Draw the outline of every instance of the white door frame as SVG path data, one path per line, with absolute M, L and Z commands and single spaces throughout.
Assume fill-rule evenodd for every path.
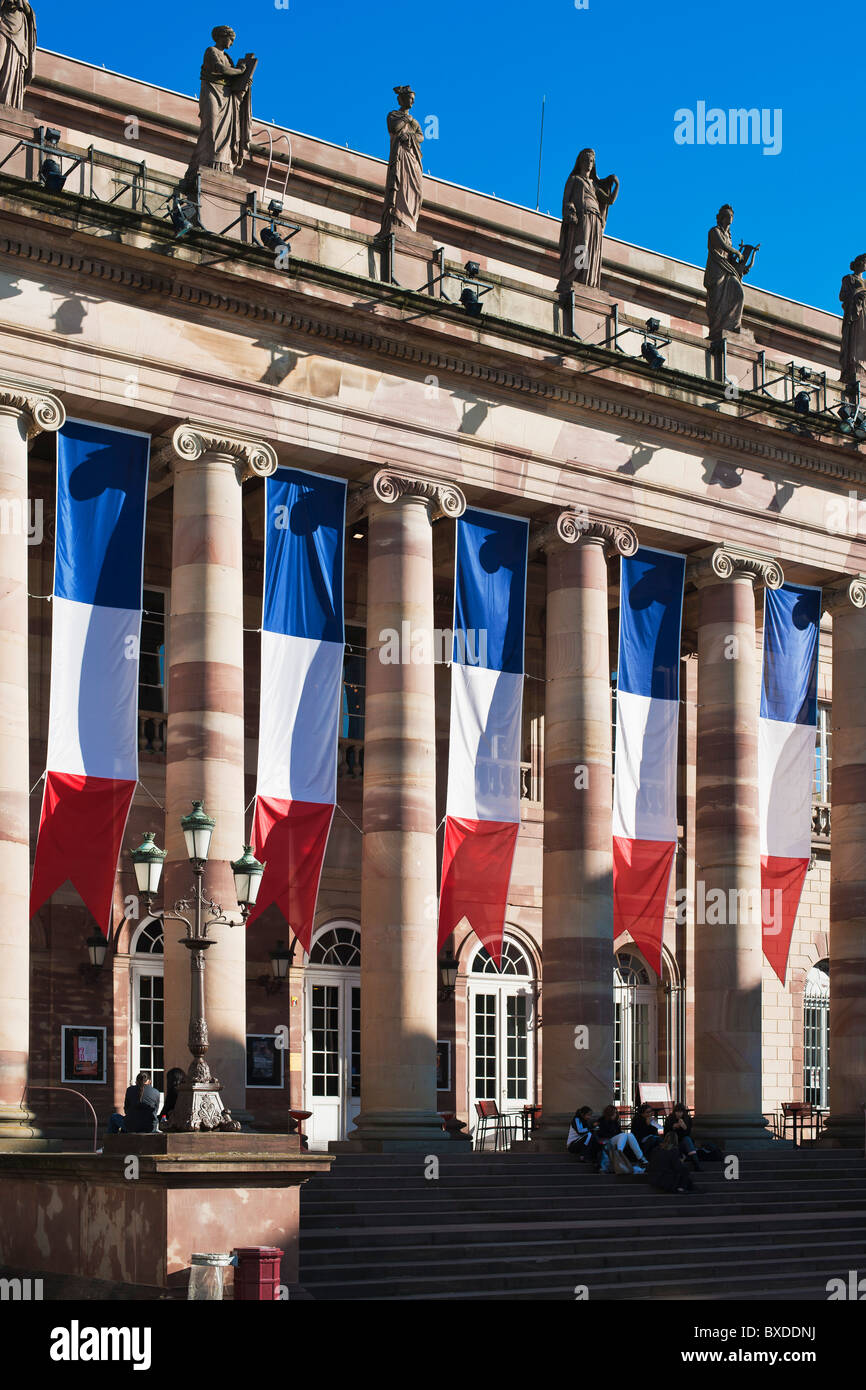
M 535 1045 L 536 985 L 532 975 L 501 975 L 473 973 L 467 977 L 467 1027 L 468 1065 L 467 1069 L 468 1113 L 471 1127 L 476 1123 L 475 1101 L 484 1098 L 476 1095 L 475 1082 L 476 1045 L 475 1000 L 480 995 L 493 995 L 495 999 L 495 1096 L 486 1098 L 495 1099 L 502 1113 L 522 1110 L 523 1105 L 535 1103 Z M 507 999 L 515 996 L 526 998 L 526 1097 L 507 1097 Z M 528 954 L 519 942 L 510 937 L 511 942 L 529 962 Z
M 351 1096 L 352 1028 L 353 989 L 360 991 L 360 968 L 356 966 L 324 965 L 306 965 L 304 976 L 304 1109 L 313 1112 L 305 1127 L 312 1151 L 327 1149 L 328 1142 L 344 1139 L 354 1126 L 354 1121 L 360 1110 L 360 1096 Z M 315 985 L 337 989 L 337 1026 L 338 1094 L 334 1097 L 315 1096 L 312 1092 L 313 1065 L 312 991 Z M 358 930 L 356 923 L 334 923 L 325 928 L 342 925 Z

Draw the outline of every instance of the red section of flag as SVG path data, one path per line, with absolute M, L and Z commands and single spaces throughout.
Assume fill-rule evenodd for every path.
M 323 804 L 258 796 L 256 802 L 252 839 L 255 855 L 266 865 L 255 908 L 248 919 L 251 924 L 270 904 L 276 904 L 306 952 L 310 950 L 317 898 L 324 859 L 335 808 L 333 804 Z
M 675 847 L 675 842 L 639 840 L 613 836 L 613 853 L 614 939 L 627 930 L 660 979 L 662 974 L 662 947 L 664 920 Z
M 67 879 L 71 881 L 102 931 L 107 931 L 111 922 L 114 882 L 125 826 L 137 782 L 47 771 L 31 890 L 30 911 L 31 917 Z
M 465 916 L 476 935 L 499 967 L 508 892 L 519 825 L 513 822 L 482 821 L 448 817 L 446 821 L 439 914 L 439 949 Z
M 799 857 L 761 856 L 761 871 L 762 938 L 765 957 L 784 986 L 791 940 L 803 886 L 810 860 Z

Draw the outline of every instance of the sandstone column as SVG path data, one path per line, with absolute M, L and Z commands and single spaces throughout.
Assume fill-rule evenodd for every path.
M 41 385 L 0 376 L 0 684 L 0 1149 L 25 1148 L 41 1140 L 31 1111 L 23 1106 L 28 1074 L 29 1042 L 29 888 L 30 884 L 29 815 L 30 770 L 28 688 L 28 531 L 31 523 L 28 496 L 27 439 L 43 430 L 58 430 L 66 419 L 63 405 Z
M 207 895 L 231 914 L 237 907 L 229 861 L 239 856 L 244 842 L 244 704 L 243 667 L 242 483 L 246 477 L 272 474 L 278 463 L 272 447 L 248 435 L 192 420 L 177 427 L 170 438 L 174 473 L 172 571 L 168 644 L 168 701 L 166 783 L 166 862 L 163 903 L 167 909 L 189 890 L 192 880 L 180 820 L 198 798 L 216 822 L 203 884 Z M 246 939 L 238 914 L 238 926 L 214 928 L 215 945 L 206 954 L 206 1012 L 210 1042 L 208 1065 L 223 1085 L 222 1101 L 235 1113 L 243 1110 L 245 1095 Z M 182 924 L 170 921 L 165 924 L 165 1066 L 187 1068 L 191 1061 L 187 1043 L 190 989 L 189 952 L 178 943 L 185 932 Z
M 779 588 L 785 578 L 775 559 L 722 545 L 693 574 L 701 590 L 698 641 L 698 684 L 695 867 L 695 1105 L 700 1135 L 736 1150 L 769 1142 L 762 1105 L 762 947 L 757 746 L 760 693 L 760 661 L 756 647 L 755 582 Z
M 437 896 L 432 521 L 438 513 L 457 518 L 466 506 L 461 492 L 451 485 L 383 470 L 376 475 L 369 499 L 366 686 L 361 923 L 361 1110 L 347 1147 L 381 1152 L 414 1149 L 433 1151 L 447 1142 L 436 1108 L 435 1053 L 437 1026 Z M 402 639 L 402 661 L 383 660 L 388 630 Z M 402 638 L 410 636 L 408 652 Z
M 864 1134 L 863 1106 L 866 1101 L 866 579 L 856 578 L 836 588 L 824 591 L 824 605 L 832 616 L 832 741 L 830 935 L 830 1007 L 829 1052 L 830 1115 L 826 1127 L 825 1143 L 862 1149 Z
M 561 1152 L 571 1116 L 580 1104 L 588 1104 L 599 1112 L 613 1096 L 614 1010 L 613 1006 L 612 751 L 607 553 L 634 554 L 638 544 L 634 530 L 619 523 L 564 512 L 541 540 L 547 555 L 546 664 L 544 751 L 543 996 L 543 1126 L 533 1138 L 533 1147 Z

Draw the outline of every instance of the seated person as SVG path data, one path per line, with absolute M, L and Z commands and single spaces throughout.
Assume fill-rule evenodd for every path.
M 596 1124 L 593 1120 L 591 1107 L 585 1106 L 577 1110 L 570 1124 L 567 1139 L 567 1151 L 573 1154 L 582 1161 L 589 1160 L 595 1162 L 601 1147 L 595 1133 Z
M 185 1078 L 185 1072 L 180 1068 L 171 1068 L 166 1075 L 165 1084 L 166 1088 L 163 1108 L 160 1119 L 165 1121 L 174 1109 L 177 1102 L 178 1088 Z
M 678 1102 L 666 1119 L 664 1125 L 665 1134 L 674 1133 L 678 1141 L 680 1153 L 693 1164 L 695 1171 L 701 1171 L 694 1142 L 691 1136 L 692 1124 L 692 1118 L 686 1106 Z
M 649 1156 L 647 1174 L 650 1185 L 660 1191 L 671 1192 L 686 1192 L 690 1193 L 694 1191 L 692 1179 L 680 1155 L 677 1134 L 675 1130 L 668 1130 L 660 1144 L 654 1147 Z
M 615 1105 L 611 1104 L 604 1109 L 597 1130 L 597 1137 L 603 1144 L 610 1142 L 622 1153 L 626 1153 L 632 1160 L 638 1171 L 645 1171 L 646 1160 L 639 1143 L 632 1133 L 623 1133 Z
M 644 1155 L 648 1156 L 653 1149 L 662 1142 L 662 1137 L 655 1122 L 653 1107 L 650 1103 L 645 1102 L 639 1108 L 632 1122 L 631 1131 L 640 1145 Z
M 126 1133 L 152 1133 L 158 1131 L 158 1116 L 160 1100 L 159 1092 L 151 1085 L 151 1075 L 145 1072 L 141 1072 L 137 1075 L 135 1084 L 127 1088 L 125 1095 L 124 1110 Z

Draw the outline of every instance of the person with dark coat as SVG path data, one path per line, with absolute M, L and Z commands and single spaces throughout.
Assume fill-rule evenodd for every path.
M 631 1131 L 640 1145 L 644 1155 L 648 1157 L 652 1150 L 663 1141 L 653 1120 L 653 1106 L 649 1103 L 644 1103 L 640 1107 L 632 1122 Z
M 668 1130 L 662 1142 L 653 1148 L 649 1156 L 647 1174 L 649 1184 L 657 1190 L 672 1193 L 678 1192 L 691 1193 L 695 1190 L 691 1177 L 679 1152 L 679 1144 L 676 1131 Z
M 185 1073 L 182 1068 L 171 1068 L 166 1075 L 166 1083 L 165 1096 L 162 1114 L 160 1118 L 164 1120 L 168 1118 L 176 1106 L 178 1095 L 178 1089 L 185 1078 Z
M 160 1096 L 158 1091 L 151 1084 L 151 1075 L 145 1072 L 141 1072 L 137 1075 L 135 1084 L 126 1089 L 124 1104 L 124 1113 L 127 1133 L 157 1133 Z
M 695 1171 L 701 1171 L 695 1144 L 691 1134 L 692 1128 L 692 1118 L 687 1108 L 681 1103 L 676 1103 L 665 1121 L 664 1128 L 665 1134 L 674 1133 L 677 1139 L 680 1152 L 684 1158 L 692 1162 Z
M 596 1163 L 601 1147 L 595 1133 L 596 1123 L 593 1119 L 591 1107 L 585 1106 L 578 1109 L 572 1119 L 567 1136 L 567 1151 L 580 1160 Z

